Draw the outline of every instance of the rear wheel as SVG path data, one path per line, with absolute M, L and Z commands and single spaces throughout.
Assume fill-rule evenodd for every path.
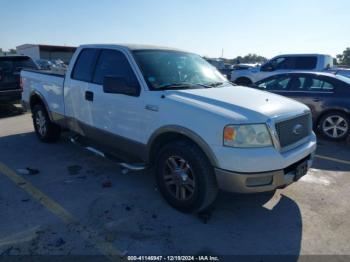
M 218 191 L 217 184 L 213 168 L 205 155 L 197 146 L 190 142 L 186 141 L 175 141 L 163 147 L 158 155 L 156 163 L 156 169 L 157 183 L 161 193 L 170 205 L 183 212 L 199 212 L 204 211 L 212 205 L 216 198 Z
M 319 127 L 321 132 L 324 137 L 329 139 L 331 140 L 338 141 L 345 140 L 349 134 L 350 132 L 350 123 L 349 118 L 345 113 L 339 112 L 330 112 L 332 113 L 328 113 L 321 118 L 319 122 Z
M 61 130 L 59 126 L 53 123 L 52 123 L 44 106 L 40 104 L 34 106 L 33 111 L 33 123 L 36 134 L 40 140 L 47 143 L 51 143 L 57 141 L 60 137 Z

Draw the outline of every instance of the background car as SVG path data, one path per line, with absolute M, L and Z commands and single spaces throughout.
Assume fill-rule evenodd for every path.
M 38 69 L 38 67 L 29 56 L 0 56 L 0 103 L 8 102 L 6 103 L 12 103 L 21 99 L 20 76 L 20 72 L 23 68 L 30 69 Z
M 277 56 L 268 61 L 259 67 L 255 67 L 244 70 L 236 70 L 232 71 L 230 80 L 238 85 L 242 85 L 249 86 L 253 83 L 274 75 L 282 73 L 286 73 L 304 70 L 318 72 L 328 70 L 333 68 L 333 59 L 330 55 L 320 54 L 286 54 Z
M 320 131 L 323 136 L 332 140 L 342 140 L 346 139 L 350 132 L 350 78 L 345 77 L 340 75 L 336 75 L 328 73 L 304 72 L 295 72 L 293 73 L 288 73 L 275 75 L 256 82 L 252 87 L 290 97 L 303 103 L 310 107 L 313 115 L 313 120 L 316 128 Z
M 41 70 L 51 70 L 51 69 L 53 65 L 54 64 L 50 61 L 45 59 L 39 59 L 35 61 L 38 66 L 39 66 Z

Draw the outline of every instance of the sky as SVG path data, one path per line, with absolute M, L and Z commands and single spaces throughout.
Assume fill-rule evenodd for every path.
M 38 44 L 70 45 L 77 46 L 81 44 L 104 43 L 123 43 L 150 44 L 174 47 L 186 50 L 210 57 L 220 57 L 223 49 L 224 57 L 228 58 L 254 53 L 270 58 L 278 54 L 291 53 L 323 53 L 335 55 L 343 52 L 346 47 L 350 47 L 350 0 L 344 0 L 159 0 L 21 0 L 0 0 L 0 48 L 6 50 L 25 43 Z

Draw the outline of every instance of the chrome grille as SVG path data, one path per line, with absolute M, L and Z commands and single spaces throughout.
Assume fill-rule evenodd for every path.
M 294 118 L 279 122 L 275 125 L 279 140 L 281 148 L 287 147 L 292 145 L 298 142 L 304 138 L 310 135 L 312 131 L 312 123 L 311 114 L 305 114 Z

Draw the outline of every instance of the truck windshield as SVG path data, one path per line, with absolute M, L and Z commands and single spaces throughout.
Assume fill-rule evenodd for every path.
M 137 50 L 133 52 L 136 62 L 137 62 L 148 85 L 150 90 L 178 89 L 191 88 L 201 88 L 218 87 L 228 82 L 225 77 L 220 74 L 214 67 L 198 55 L 184 52 L 167 50 Z

